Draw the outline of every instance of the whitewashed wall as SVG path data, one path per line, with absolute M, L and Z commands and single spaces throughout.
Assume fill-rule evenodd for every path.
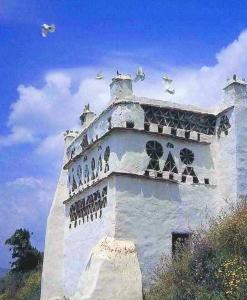
M 217 189 L 218 199 L 222 204 L 223 206 L 226 205 L 225 200 L 230 201 L 235 201 L 237 194 L 237 181 L 236 158 L 236 134 L 235 115 L 234 110 L 235 109 L 231 108 L 227 110 L 222 114 L 219 114 L 216 125 L 216 132 L 218 131 L 221 116 L 226 115 L 230 121 L 231 127 L 228 131 L 228 136 L 223 131 L 220 136 L 220 137 L 216 134 L 211 145 L 212 153 L 212 157 L 214 162 L 214 166 L 216 175 Z
M 160 257 L 162 253 L 171 254 L 172 230 L 178 230 L 183 231 L 193 229 L 201 225 L 207 218 L 207 216 L 216 214 L 220 208 L 215 196 L 215 186 L 190 185 L 148 180 L 133 179 L 126 176 L 120 177 L 116 178 L 116 230 L 115 237 L 119 239 L 129 239 L 135 243 L 142 273 L 144 288 L 150 285 L 152 273 L 153 269 L 159 261 Z
M 73 202 L 82 198 L 98 190 L 102 190 L 106 186 L 108 187 L 107 196 L 107 206 L 102 211 L 102 217 L 96 219 L 95 216 L 92 222 L 90 219 L 84 223 L 78 224 L 75 228 L 73 225 L 69 228 L 70 223 L 69 212 L 69 205 L 66 206 L 66 221 L 64 229 L 65 234 L 64 243 L 64 292 L 66 296 L 72 296 L 76 291 L 79 280 L 86 268 L 86 267 L 90 260 L 90 253 L 95 245 L 105 236 L 114 237 L 115 231 L 115 189 L 114 178 L 100 183 L 86 192 L 80 198 L 75 198 Z
M 237 102 L 235 106 L 235 115 L 236 137 L 236 158 L 237 178 L 238 182 L 237 187 L 237 194 L 241 196 L 247 196 L 247 186 L 246 182 L 247 176 L 247 124 L 246 120 L 247 116 L 247 98 L 246 96 L 244 97 L 240 97 Z

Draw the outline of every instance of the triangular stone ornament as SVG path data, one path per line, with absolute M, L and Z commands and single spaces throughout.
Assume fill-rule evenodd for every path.
M 169 171 L 174 173 L 178 173 L 178 169 L 177 168 L 173 157 L 170 151 L 167 158 L 167 159 L 164 166 L 163 171 Z

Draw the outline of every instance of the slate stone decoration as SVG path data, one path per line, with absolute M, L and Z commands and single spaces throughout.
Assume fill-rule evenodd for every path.
M 102 170 L 102 159 L 101 154 L 98 159 L 97 167 L 96 176 L 97 177 Z
M 223 116 L 221 116 L 219 127 L 217 133 L 218 137 L 220 137 L 222 132 L 224 132 L 226 136 L 227 134 L 228 136 L 228 130 L 231 126 L 229 120 L 229 118 L 225 115 Z
M 77 189 L 77 185 L 74 177 L 73 175 L 72 189 L 72 192 Z
M 92 158 L 91 163 L 91 168 L 92 172 L 91 179 L 94 180 L 95 178 L 95 169 L 96 163 L 95 165 L 95 160 L 96 159 Z
M 107 146 L 104 153 L 105 167 L 105 168 L 104 172 L 108 172 L 109 170 L 109 163 L 108 163 L 110 155 L 110 148 L 111 147 Z
M 88 144 L 88 139 L 87 134 L 84 134 L 83 137 L 81 145 L 82 151 L 87 147 L 89 143 Z
M 112 127 L 111 121 L 111 117 L 109 117 L 108 120 L 108 129 L 109 131 Z
M 197 183 L 199 182 L 198 178 L 195 173 L 193 167 L 186 166 L 185 170 L 183 171 L 182 175 L 182 181 L 184 182 L 186 181 L 186 177 L 183 177 L 183 176 L 187 176 L 188 175 L 193 177 L 193 183 Z
M 77 220 L 79 220 L 78 224 L 80 224 L 80 220 L 81 218 L 83 223 L 88 222 L 89 220 L 93 221 L 94 219 L 101 218 L 102 216 L 102 212 L 103 208 L 105 208 L 107 204 L 107 186 L 105 186 L 102 190 L 102 191 L 97 190 L 97 191 L 89 195 L 85 198 L 79 200 L 74 203 L 70 206 L 70 213 L 69 211 L 70 218 L 70 222 L 74 222 L 74 227 L 78 226 L 77 225 Z M 72 227 L 70 223 L 69 228 L 71 228 Z
M 174 148 L 174 145 L 172 143 L 168 142 L 166 145 L 167 148 Z
M 186 130 L 187 131 L 195 131 L 209 135 L 213 135 L 215 133 L 216 117 L 215 115 L 209 114 L 196 113 L 196 112 L 183 111 L 175 109 L 156 107 L 149 105 L 142 105 L 143 111 L 144 109 L 145 117 L 144 124 L 154 123 L 159 125 L 171 127 L 177 129 L 177 128 Z
M 178 173 L 178 170 L 176 166 L 175 162 L 171 153 L 170 151 L 167 158 L 167 159 L 164 166 L 163 171 L 167 171 L 175 173 Z
M 71 160 L 74 156 L 75 154 L 75 149 L 74 147 L 71 151 L 70 156 Z
M 78 165 L 77 168 L 77 176 L 79 181 L 79 185 L 82 185 L 82 179 L 81 181 L 82 174 L 82 170 L 81 165 Z
M 183 163 L 187 165 L 189 165 L 193 163 L 194 159 L 194 153 L 190 150 L 186 148 L 183 148 L 180 152 L 180 158 Z
M 155 141 L 148 141 L 146 145 L 146 151 L 150 159 L 147 169 L 151 169 L 159 171 L 160 169 L 159 163 L 159 159 L 162 157 L 163 153 L 163 148 L 161 144 L 159 142 Z
M 84 170 L 84 183 L 90 182 L 89 181 L 89 171 L 88 166 L 86 163 Z

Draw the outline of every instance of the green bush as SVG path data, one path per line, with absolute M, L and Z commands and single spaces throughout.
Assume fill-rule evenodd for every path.
M 27 272 L 16 272 L 10 271 L 5 277 L 0 280 L 0 300 L 39 300 L 40 298 L 41 273 L 41 267 L 39 266 L 34 270 Z
M 154 273 L 154 283 L 149 291 L 145 296 L 145 300 L 202 300 L 231 299 L 242 300 L 247 299 L 247 203 L 246 199 L 240 199 L 235 205 L 231 205 L 228 211 L 224 212 L 218 217 L 211 220 L 207 230 L 201 230 L 192 234 L 192 250 L 180 249 L 176 257 L 163 256 Z

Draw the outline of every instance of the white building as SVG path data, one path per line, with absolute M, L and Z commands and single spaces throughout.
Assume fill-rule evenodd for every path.
M 226 204 L 225 200 L 234 201 L 238 196 L 247 194 L 245 180 L 247 176 L 247 121 L 247 95 L 245 82 L 234 77 L 226 84 L 222 101 L 215 110 L 204 110 L 191 106 L 134 96 L 132 92 L 132 81 L 129 76 L 117 75 L 111 82 L 111 103 L 98 117 L 86 106 L 81 116 L 82 128 L 80 132 L 67 131 L 65 135 L 65 147 L 64 162 L 57 188 L 48 219 L 42 283 L 42 299 L 138 300 L 142 298 L 142 290 L 148 288 L 153 269 L 158 262 L 162 253 L 172 252 L 172 240 L 179 236 L 186 238 L 191 230 L 197 227 L 211 215 L 215 215 Z

